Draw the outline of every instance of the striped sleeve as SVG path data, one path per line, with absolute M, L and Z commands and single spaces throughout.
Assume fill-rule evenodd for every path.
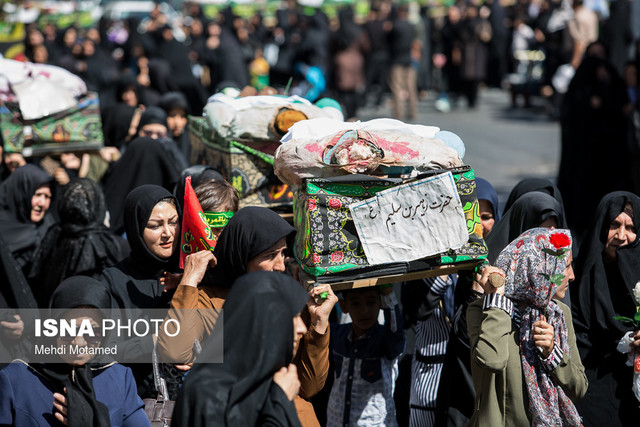
M 559 345 L 554 345 L 553 349 L 549 356 L 545 360 L 540 353 L 539 355 L 540 359 L 544 367 L 550 372 L 556 369 L 562 360 L 564 356 L 564 352 L 562 350 Z
M 511 316 L 513 313 L 513 302 L 507 297 L 503 295 L 494 293 L 484 295 L 483 307 L 482 305 L 483 310 L 491 308 L 498 308 L 503 310 Z
M 430 292 L 436 295 L 444 295 L 448 289 L 453 283 L 453 281 L 450 276 L 444 276 L 444 278 L 441 276 L 439 276 L 429 279 L 425 279 L 425 283 L 427 280 L 431 281 Z

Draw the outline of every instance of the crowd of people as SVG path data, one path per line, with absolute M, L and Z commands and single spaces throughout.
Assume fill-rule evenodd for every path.
M 144 21 L 103 22 L 95 29 L 30 28 L 25 42 L 27 59 L 59 65 L 81 76 L 100 97 L 105 146 L 98 154 L 66 153 L 37 160 L 4 151 L 0 173 L 0 359 L 9 362 L 0 372 L 0 425 L 142 426 L 151 423 L 147 403 L 159 396 L 159 370 L 167 389 L 166 399 L 176 402 L 171 421 L 174 426 L 221 425 L 410 425 L 415 427 L 449 425 L 635 425 L 640 416 L 640 403 L 634 394 L 634 366 L 640 335 L 634 316 L 640 303 L 635 289 L 640 273 L 636 217 L 640 211 L 637 159 L 635 62 L 629 62 L 628 4 L 619 1 L 594 11 L 583 4 L 541 0 L 504 7 L 498 2 L 456 4 L 446 9 L 422 8 L 416 25 L 407 6 L 374 1 L 368 19 L 359 26 L 350 7 L 341 10 L 335 23 L 318 10 L 305 15 L 292 8 L 278 11 L 276 24 L 268 27 L 259 16 L 244 20 L 226 10 L 215 20 L 205 19 L 198 5 L 187 6 L 180 38 L 158 8 Z M 191 164 L 188 115 L 199 115 L 210 94 L 230 88 L 296 93 L 312 100 L 330 93 L 341 102 L 345 118 L 354 118 L 365 97 L 378 106 L 389 88 L 396 118 L 416 119 L 420 91 L 436 89 L 442 107 L 464 95 L 470 108 L 477 104 L 480 84 L 497 85 L 520 65 L 509 52 L 544 50 L 546 59 L 538 90 L 558 105 L 562 128 L 562 159 L 557 186 L 545 178 L 527 178 L 514 186 L 503 208 L 491 183 L 479 177 L 475 181 L 482 232 L 488 249 L 488 263 L 473 270 L 399 284 L 335 292 L 326 284 L 304 290 L 291 250 L 298 231 L 274 211 L 263 207 L 240 207 L 239 192 L 213 167 Z M 29 323 L 19 309 L 55 309 L 59 316 L 98 325 L 111 308 L 134 318 L 144 309 L 162 309 L 166 322 L 189 325 L 176 336 L 169 327 L 154 337 L 134 337 L 125 343 L 139 363 L 119 364 L 117 359 L 63 356 L 54 364 L 30 362 Z M 214 217 L 215 250 L 188 254 L 179 269 L 187 176 L 204 213 Z M 52 337 L 54 343 L 96 347 L 110 337 Z M 551 79 L 562 64 L 570 64 L 576 74 L 564 90 Z M 511 85 L 529 103 L 534 84 Z M 198 363 L 221 351 L 222 363 Z M 490 277 L 502 276 L 502 286 Z
M 163 308 L 168 318 L 189 326 L 176 338 L 170 328 L 156 337 L 160 359 L 182 362 L 161 364 L 171 400 L 177 400 L 173 425 L 341 425 L 491 425 L 606 424 L 633 425 L 640 407 L 633 391 L 634 372 L 616 346 L 627 335 L 631 351 L 640 346 L 640 332 L 618 316 L 634 316 L 638 242 L 634 220 L 640 197 L 623 191 L 607 194 L 600 203 L 593 224 L 578 245 L 566 220 L 560 191 L 547 179 L 526 179 L 514 188 L 502 216 L 494 189 L 485 179 L 477 178 L 480 216 L 492 266 L 480 270 L 410 282 L 400 286 L 401 306 L 391 286 L 343 291 L 337 298 L 330 285 L 317 286 L 307 293 L 295 278 L 295 262 L 287 257 L 297 231 L 276 213 L 260 206 L 238 209 L 238 193 L 216 172 L 205 166 L 185 170 L 198 184 L 195 191 L 207 213 L 234 213 L 219 230 L 216 249 L 187 255 L 183 271 L 178 269 L 181 205 L 178 187 L 172 192 L 155 183 L 138 186 L 125 195 L 123 211 L 124 236 L 105 225 L 107 211 L 102 187 L 87 178 L 75 178 L 58 190 L 53 178 L 31 163 L 17 168 L 0 186 L 3 204 L 0 213 L 4 319 L 0 322 L 3 359 L 17 359 L 0 372 L 0 423 L 19 425 L 52 425 L 54 419 L 73 425 L 147 425 L 142 401 L 158 394 L 151 358 L 155 351 L 151 336 L 127 342 L 145 362 L 122 365 L 109 361 L 61 356 L 59 364 L 30 363 L 25 331 L 29 327 L 12 308 L 93 309 L 85 315 L 97 324 L 108 308 L 119 308 L 134 318 L 138 309 Z M 415 350 L 398 365 L 405 349 L 405 329 L 415 329 Z M 215 351 L 224 351 L 223 363 L 197 363 Z M 96 346 L 101 342 L 81 336 L 71 338 L 76 345 Z M 506 284 L 496 287 L 488 282 L 493 272 L 503 276 Z M 224 325 L 216 326 L 224 307 Z
M 199 115 L 208 95 L 228 86 L 240 88 L 250 84 L 260 90 L 264 85 L 316 98 L 322 93 L 340 100 L 347 118 L 357 117 L 357 109 L 367 103 L 380 107 L 384 93 L 392 92 L 395 118 L 412 119 L 416 117 L 419 97 L 433 90 L 437 95 L 436 109 L 448 112 L 463 97 L 470 108 L 476 107 L 479 86 L 510 87 L 514 107 L 523 96 L 525 106 L 531 106 L 532 96 L 543 95 L 553 116 L 560 117 L 561 101 L 590 44 L 601 43 L 594 55 L 606 60 L 621 80 L 633 108 L 638 106 L 638 62 L 629 2 L 562 0 L 459 2 L 446 7 L 439 5 L 395 4 L 388 0 L 372 0 L 367 17 L 357 16 L 351 6 L 341 8 L 331 20 L 321 9 L 282 8 L 272 17 L 265 17 L 259 12 L 247 19 L 234 15 L 231 8 L 223 9 L 215 19 L 207 18 L 198 3 L 186 3 L 180 21 L 171 21 L 157 6 L 146 19 L 111 19 L 103 16 L 96 28 L 85 29 L 73 26 L 60 30 L 50 23 L 40 29 L 34 24 L 28 28 L 25 43 L 25 56 L 29 61 L 59 65 L 83 77 L 91 90 L 99 92 L 103 108 L 114 104 L 157 105 L 162 94 L 177 90 L 187 95 L 189 113 Z

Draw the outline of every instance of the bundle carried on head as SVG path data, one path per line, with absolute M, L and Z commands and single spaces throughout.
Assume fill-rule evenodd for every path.
M 387 175 L 395 171 L 407 169 L 419 172 L 434 169 L 447 169 L 462 166 L 462 157 L 464 153 L 464 144 L 456 135 L 431 126 L 411 125 L 393 119 L 378 119 L 366 122 L 347 123 L 325 118 L 318 118 L 295 123 L 281 140 L 282 144 L 275 153 L 274 171 L 284 184 L 299 184 L 306 178 L 318 178 L 354 174 Z
M 315 105 L 304 99 L 296 96 L 289 97 L 274 95 L 249 96 L 234 98 L 219 92 L 210 98 L 204 109 L 207 119 L 211 126 L 221 137 L 229 139 L 247 139 L 269 141 L 278 141 L 295 122 L 321 117 L 330 117 L 337 121 L 343 121 L 342 113 L 332 105 L 323 106 L 324 104 Z

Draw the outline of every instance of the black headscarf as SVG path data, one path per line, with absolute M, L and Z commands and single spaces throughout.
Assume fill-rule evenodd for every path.
M 77 367 L 64 363 L 58 364 L 33 364 L 32 367 L 54 385 L 56 392 L 63 393 L 66 387 L 68 415 L 68 426 L 73 427 L 79 427 L 92 426 L 97 427 L 110 426 L 110 420 L 108 408 L 96 399 L 93 383 L 93 371 L 107 366 L 90 363 Z M 49 304 L 51 309 L 61 309 L 88 306 L 108 310 L 110 306 L 110 297 L 105 287 L 99 282 L 89 277 L 81 276 L 75 276 L 67 279 L 61 283 L 53 294 Z
M 123 94 L 130 89 L 133 89 L 136 94 L 138 100 L 138 104 L 143 104 L 143 103 L 140 85 L 139 85 L 135 76 L 129 73 L 124 73 L 118 78 L 115 83 L 115 89 L 116 103 L 120 104 L 124 102 L 122 98 Z
M 183 109 L 186 115 L 189 111 L 189 106 L 186 98 L 182 92 L 175 91 L 173 92 L 169 92 L 162 95 L 159 106 L 168 114 L 171 110 L 176 108 Z
M 161 187 L 154 185 L 143 185 L 133 190 L 127 195 L 124 208 L 124 226 L 131 249 L 130 259 L 139 270 L 149 272 L 153 277 L 163 271 L 175 271 L 179 253 L 178 249 L 169 259 L 163 259 L 152 253 L 145 243 L 142 236 L 147 223 L 156 204 L 162 199 L 169 198 L 176 202 L 176 210 L 180 213 L 175 197 L 168 191 Z M 178 234 L 175 238 L 179 238 Z
M 282 238 L 287 238 L 287 244 L 290 250 L 296 230 L 276 213 L 270 209 L 259 207 L 246 207 L 241 209 L 231 218 L 219 237 L 214 253 L 218 263 L 212 271 L 213 282 L 216 286 L 227 287 L 242 275 L 246 273 L 246 269 L 248 262 L 275 244 Z
M 105 139 L 105 145 L 110 146 L 114 146 L 120 149 L 126 142 L 129 132 L 130 126 L 136 110 L 136 108 L 122 103 L 120 103 L 107 108 L 103 114 L 103 131 Z
M 78 178 L 65 187 L 58 203 L 58 213 L 60 222 L 49 229 L 40 246 L 35 253 L 30 274 L 30 281 L 37 293 L 40 306 L 46 306 L 54 290 L 65 278 L 76 275 L 86 275 L 97 279 L 104 268 L 114 265 L 123 259 L 121 247 L 119 241 L 104 224 L 106 205 L 104 195 L 100 187 L 90 179 Z
M 618 342 L 626 332 L 637 329 L 614 319 L 614 316 L 632 317 L 636 310 L 633 294 L 633 289 L 640 276 L 640 237 L 636 237 L 635 241 L 616 250 L 616 262 L 610 264 L 604 260 L 602 253 L 605 247 L 610 224 L 623 210 L 627 203 L 632 205 L 635 226 L 638 231 L 640 208 L 640 197 L 628 192 L 614 192 L 605 196 L 599 204 L 595 218 L 581 246 L 575 269 L 576 279 L 572 286 L 572 311 L 578 347 L 589 379 L 589 390 L 583 400 L 577 405 L 581 415 L 593 425 L 614 425 L 626 422 L 633 426 L 640 415 L 637 402 L 632 391 L 633 368 L 625 365 L 627 356 L 617 352 L 616 347 Z
M 635 311 L 635 305 L 633 301 L 633 288 L 640 278 L 640 240 L 637 236 L 635 241 L 616 250 L 616 262 L 610 264 L 604 261 L 602 253 L 605 247 L 610 224 L 623 210 L 627 202 L 632 205 L 634 216 L 634 224 L 638 230 L 638 216 L 640 212 L 640 198 L 632 193 L 624 192 L 614 192 L 605 196 L 599 204 L 595 220 L 581 247 L 580 255 L 576 262 L 576 278 L 572 293 L 578 296 L 573 299 L 574 318 L 581 319 L 588 329 L 582 331 L 578 338 L 579 345 L 587 351 L 593 344 L 598 345 L 603 343 L 592 342 L 598 331 L 609 331 L 608 337 L 599 337 L 611 343 L 619 340 L 629 328 L 619 321 L 613 319 L 613 315 L 630 317 Z
M 25 267 L 30 261 L 33 252 L 48 229 L 55 222 L 48 211 L 39 223 L 33 223 L 30 218 L 32 206 L 31 201 L 36 190 L 43 185 L 52 183 L 53 179 L 50 175 L 34 165 L 28 164 L 15 170 L 0 186 L 0 234 L 21 267 Z M 55 189 L 51 188 L 52 194 Z
M 128 193 L 135 188 L 145 184 L 154 184 L 171 191 L 179 180 L 182 164 L 178 159 L 181 155 L 171 140 L 156 140 L 149 138 L 137 138 L 128 145 L 125 153 L 110 169 L 104 179 L 104 187 L 107 206 L 110 213 L 112 231 L 120 235 L 124 230 L 123 211 L 125 198 Z
M 202 183 L 206 181 L 224 181 L 224 178 L 217 170 L 210 166 L 206 165 L 194 165 L 182 171 L 181 176 L 173 191 L 173 192 L 182 207 L 184 203 L 185 181 L 187 177 L 191 176 L 191 182 L 193 190 L 196 188 Z
M 532 228 L 539 227 L 542 222 L 551 217 L 556 217 L 558 228 L 566 228 L 566 224 L 562 205 L 553 197 L 543 192 L 533 191 L 525 194 L 518 198 L 511 208 L 505 212 L 501 220 L 495 225 L 486 240 L 489 251 L 488 259 L 492 264 L 499 254 L 508 244 L 519 236 L 525 231 Z
M 260 419 L 265 417 L 265 408 L 269 407 L 267 403 L 274 391 L 273 374 L 290 363 L 293 357 L 293 319 L 303 308 L 309 296 L 296 281 L 285 274 L 274 272 L 253 272 L 239 278 L 232 287 L 225 302 L 223 327 L 215 329 L 209 343 L 203 351 L 202 358 L 224 346 L 224 364 L 197 364 L 187 377 L 173 415 L 173 426 L 259 426 Z M 293 403 L 287 401 L 286 420 L 280 413 L 279 422 L 283 425 L 300 425 Z
M 141 116 L 140 121 L 138 125 L 138 133 L 145 125 L 152 124 L 160 124 L 168 128 L 167 121 L 167 115 L 164 110 L 159 107 L 152 106 L 146 108 L 146 109 Z
M 535 191 L 543 192 L 548 194 L 555 198 L 562 206 L 564 206 L 560 190 L 550 180 L 543 178 L 525 178 L 518 183 L 511 191 L 504 208 L 504 212 L 511 208 L 515 201 L 523 195 L 530 192 Z
M 186 116 L 189 111 L 189 107 L 188 102 L 185 96 L 182 92 L 174 91 L 176 92 L 169 92 L 162 95 L 159 106 L 166 112 L 167 116 L 174 109 L 183 109 Z M 191 147 L 189 135 L 186 126 L 180 135 L 174 136 L 170 130 L 168 130 L 168 134 L 175 143 L 182 154 L 187 164 L 191 164 L 190 160 L 191 154 Z

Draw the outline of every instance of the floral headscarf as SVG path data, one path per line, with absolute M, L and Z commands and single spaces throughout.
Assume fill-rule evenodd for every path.
M 505 295 L 515 302 L 524 301 L 528 306 L 523 310 L 520 325 L 520 350 L 525 380 L 529 396 L 529 409 L 532 419 L 532 426 L 566 425 L 573 426 L 581 426 L 581 419 L 574 405 L 561 388 L 553 380 L 541 361 L 533 339 L 533 325 L 544 315 L 548 323 L 553 326 L 555 332 L 554 346 L 562 350 L 564 354 L 569 354 L 570 350 L 566 322 L 561 308 L 551 299 L 557 290 L 564 276 L 562 274 L 569 258 L 568 253 L 571 249 L 571 236 L 569 230 L 555 230 L 543 228 L 534 228 L 523 233 L 503 250 L 496 261 L 496 266 L 504 270 L 506 279 Z

